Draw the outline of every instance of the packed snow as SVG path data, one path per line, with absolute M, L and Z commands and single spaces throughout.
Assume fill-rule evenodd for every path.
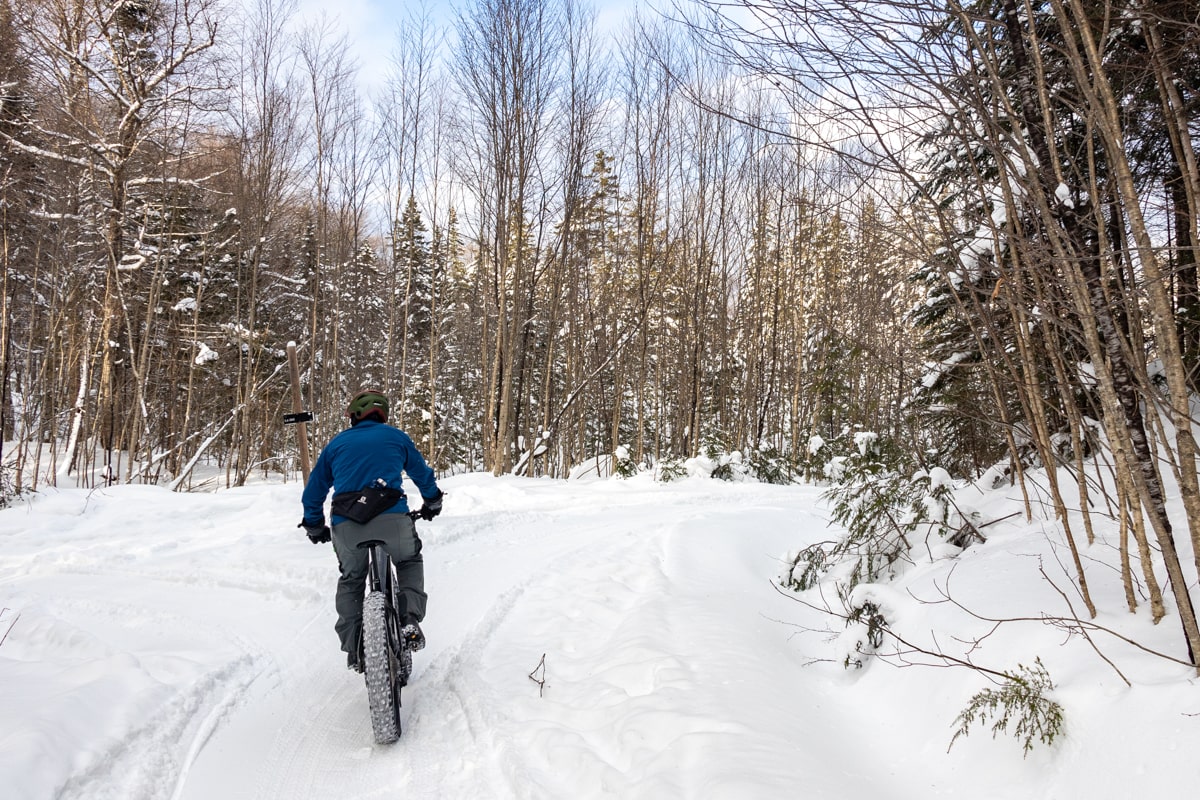
M 860 669 L 844 667 L 857 632 L 819 610 L 821 589 L 795 594 L 776 585 L 788 553 L 833 536 L 818 488 L 692 478 L 660 484 L 645 476 L 565 481 L 463 475 L 444 479 L 445 513 L 421 524 L 429 596 L 428 642 L 403 697 L 403 736 L 394 746 L 373 745 L 362 677 L 347 670 L 333 631 L 336 564 L 330 545 L 312 546 L 298 528 L 301 486 L 293 481 L 188 495 L 148 486 L 43 490 L 0 514 L 0 796 L 19 800 L 131 798 L 767 798 L 1106 798 L 1173 795 L 1194 782 L 1200 742 L 1200 689 L 1193 670 L 1098 633 L 1094 644 L 1133 683 L 1130 688 L 1084 639 L 1037 620 L 1040 612 L 1068 615 L 1067 598 L 1076 603 L 1057 526 L 1048 518 L 1022 519 L 1018 488 L 969 489 L 989 540 L 962 551 L 933 545 L 893 583 L 859 587 L 907 637 L 1002 671 L 1042 659 L 1066 714 L 1065 736 L 1026 755 L 1017 739 L 979 727 L 948 749 L 957 714 L 989 680 L 970 668 L 895 665 L 866 656 Z M 1102 624 L 1166 654 L 1185 658 L 1175 617 L 1152 626 L 1146 610 L 1126 613 L 1107 533 L 1087 553 Z M 1034 617 L 996 628 L 981 617 Z

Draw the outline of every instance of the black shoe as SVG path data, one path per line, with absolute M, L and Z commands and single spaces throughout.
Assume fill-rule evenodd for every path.
M 348 669 L 358 673 L 364 673 L 364 668 L 361 660 L 355 653 L 347 653 L 347 667 Z
M 414 621 L 406 624 L 401 628 L 400 633 L 401 638 L 409 650 L 413 652 L 420 651 L 425 647 L 426 641 L 422 631 L 418 623 Z

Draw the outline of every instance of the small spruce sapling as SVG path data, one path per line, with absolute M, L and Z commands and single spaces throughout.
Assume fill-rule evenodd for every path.
M 724 437 L 717 433 L 711 432 L 702 438 L 701 447 L 702 454 L 713 464 L 710 474 L 710 478 L 731 482 L 741 481 L 746 478 L 748 471 L 740 451 L 736 450 L 729 451 L 724 442 Z
M 665 459 L 658 462 L 655 468 L 655 479 L 665 483 L 684 478 L 688 476 L 688 471 L 686 466 L 683 461 L 672 459 Z
M 911 472 L 911 465 L 889 441 L 863 434 L 857 434 L 858 452 L 837 461 L 836 474 L 831 474 L 835 482 L 823 495 L 831 503 L 832 521 L 844 527 L 847 535 L 827 552 L 827 563 L 855 561 L 849 585 L 894 577 L 897 561 L 909 558 L 909 553 L 920 541 L 918 534 L 946 539 L 954 529 L 950 522 L 954 511 L 951 481 L 943 469 Z
M 826 543 L 818 543 L 809 546 L 789 558 L 787 567 L 781 578 L 781 583 L 784 587 L 797 591 L 805 591 L 815 586 L 827 570 L 827 564 L 828 552 Z
M 782 485 L 794 483 L 799 475 L 799 469 L 791 458 L 774 446 L 765 445 L 750 449 L 748 463 L 750 473 L 759 481 L 771 484 Z
M 846 619 L 846 626 L 848 630 L 857 628 L 860 635 L 855 644 L 854 653 L 847 653 L 843 661 L 843 667 L 861 669 L 864 665 L 863 658 L 857 657 L 874 655 L 883 642 L 888 623 L 879 604 L 871 600 L 863 600 L 859 604 L 849 607 Z M 849 606 L 848 599 L 843 599 Z
M 985 725 L 990 718 L 993 738 L 1003 731 L 1022 740 L 1025 755 L 1033 749 L 1035 739 L 1049 746 L 1062 733 L 1064 719 L 1062 705 L 1046 696 L 1055 688 L 1046 669 L 1038 658 L 1033 667 L 1018 666 L 1015 673 L 1006 673 L 1007 679 L 999 689 L 986 689 L 974 695 L 968 705 L 955 720 L 958 727 L 951 740 L 948 750 L 960 736 L 968 735 L 973 724 Z M 1009 724 L 1015 722 L 1013 729 L 1009 732 Z
M 614 471 L 617 477 L 625 479 L 634 477 L 639 473 L 639 465 L 631 456 L 628 448 L 623 445 L 617 447 L 613 457 L 614 463 Z

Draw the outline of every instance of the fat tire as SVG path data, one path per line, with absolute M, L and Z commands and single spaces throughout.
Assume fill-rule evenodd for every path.
M 364 669 L 372 727 L 376 744 L 389 744 L 397 741 L 401 732 L 396 661 L 389 646 L 388 617 L 384 592 L 370 592 L 364 600 L 363 617 Z

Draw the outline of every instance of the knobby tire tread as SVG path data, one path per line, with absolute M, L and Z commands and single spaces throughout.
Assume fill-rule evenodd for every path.
M 385 598 L 383 592 L 370 592 L 364 600 L 363 621 L 364 668 L 372 727 L 376 743 L 389 744 L 396 741 L 400 734 L 399 712 L 396 695 L 393 690 L 394 680 L 387 631 L 388 622 Z

